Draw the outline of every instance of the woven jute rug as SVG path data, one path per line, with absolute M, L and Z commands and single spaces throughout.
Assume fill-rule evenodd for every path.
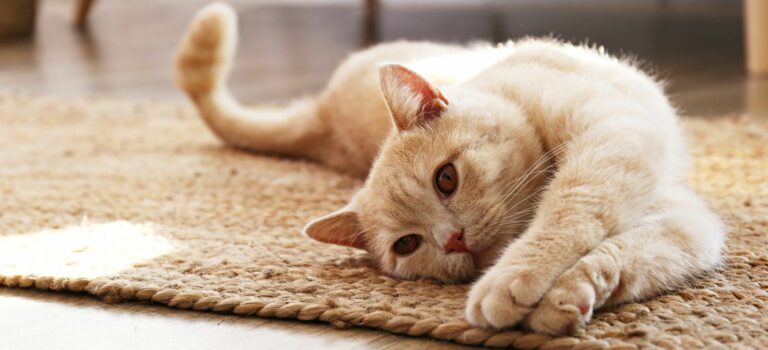
M 399 281 L 380 274 L 364 252 L 317 243 L 299 234 L 305 221 L 343 205 L 360 182 L 307 162 L 245 153 L 222 146 L 188 107 L 173 104 L 117 102 L 94 99 L 67 100 L 10 95 L 0 96 L 0 286 L 89 293 L 108 301 L 149 301 L 173 307 L 243 315 L 327 322 L 337 327 L 360 326 L 406 335 L 431 337 L 465 344 L 532 349 L 628 349 L 638 347 L 685 348 L 768 348 L 768 138 L 768 122 L 742 117 L 685 120 L 695 161 L 689 181 L 725 219 L 731 230 L 723 268 L 685 287 L 654 299 L 599 312 L 587 328 L 570 337 L 556 338 L 515 330 L 495 332 L 473 328 L 464 321 L 463 312 L 468 285 L 445 285 L 430 281 Z

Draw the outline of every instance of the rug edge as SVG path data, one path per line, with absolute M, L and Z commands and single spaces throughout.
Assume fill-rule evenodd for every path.
M 531 333 L 515 330 L 496 332 L 473 327 L 467 323 L 459 321 L 444 322 L 434 319 L 419 320 L 412 317 L 381 311 L 368 312 L 362 309 L 331 305 L 282 302 L 263 302 L 255 299 L 208 297 L 199 294 L 170 289 L 160 289 L 104 280 L 84 278 L 61 278 L 31 275 L 0 275 L 0 286 L 19 289 L 34 289 L 55 292 L 70 292 L 91 295 L 109 304 L 123 302 L 153 302 L 170 308 L 265 318 L 295 320 L 305 322 L 319 322 L 326 323 L 336 328 L 352 327 L 382 331 L 403 336 L 419 337 L 441 341 L 448 341 L 462 345 L 502 348 L 541 349 L 569 348 L 575 346 L 587 346 L 591 349 L 604 349 L 623 345 L 630 349 L 638 346 L 617 339 L 611 344 L 604 340 L 584 340 L 573 337 L 553 337 L 543 334 Z

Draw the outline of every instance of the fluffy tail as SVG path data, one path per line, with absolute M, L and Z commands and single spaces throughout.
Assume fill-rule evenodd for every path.
M 246 108 L 236 101 L 226 86 L 236 48 L 237 36 L 236 28 L 237 20 L 233 9 L 224 3 L 213 3 L 200 10 L 190 25 L 178 51 L 176 63 L 176 80 L 178 85 L 192 100 L 205 122 L 216 135 L 225 142 L 234 146 L 261 152 L 275 153 L 293 156 L 307 156 L 306 152 L 310 136 L 318 133 L 319 124 L 316 117 L 314 100 L 309 99 L 299 100 L 289 106 L 281 108 Z

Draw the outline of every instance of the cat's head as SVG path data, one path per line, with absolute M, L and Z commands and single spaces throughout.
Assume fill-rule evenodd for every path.
M 481 269 L 492 264 L 507 244 L 519 234 L 532 214 L 536 190 L 543 185 L 546 162 L 533 166 L 541 157 L 542 149 L 534 131 L 516 105 L 495 96 L 457 87 L 440 91 L 418 74 L 400 65 L 390 64 L 380 69 L 381 88 L 396 129 L 384 143 L 365 183 L 347 206 L 306 226 L 305 233 L 316 240 L 368 250 L 384 272 L 399 278 L 433 278 L 447 282 L 466 280 L 477 275 Z

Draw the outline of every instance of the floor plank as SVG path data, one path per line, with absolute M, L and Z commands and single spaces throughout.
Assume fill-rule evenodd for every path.
M 56 294 L 31 290 L 0 288 L 0 329 L 13 331 L 3 333 L 3 344 L 14 349 L 100 348 L 121 349 L 211 349 L 215 348 L 232 349 L 384 349 L 393 346 L 406 349 L 429 349 L 438 346 L 444 349 L 468 349 L 468 347 L 437 341 L 399 336 L 383 332 L 358 329 L 337 330 L 321 323 L 305 323 L 294 321 L 254 318 L 172 309 L 159 305 L 132 303 L 109 305 L 89 296 L 68 294 Z

